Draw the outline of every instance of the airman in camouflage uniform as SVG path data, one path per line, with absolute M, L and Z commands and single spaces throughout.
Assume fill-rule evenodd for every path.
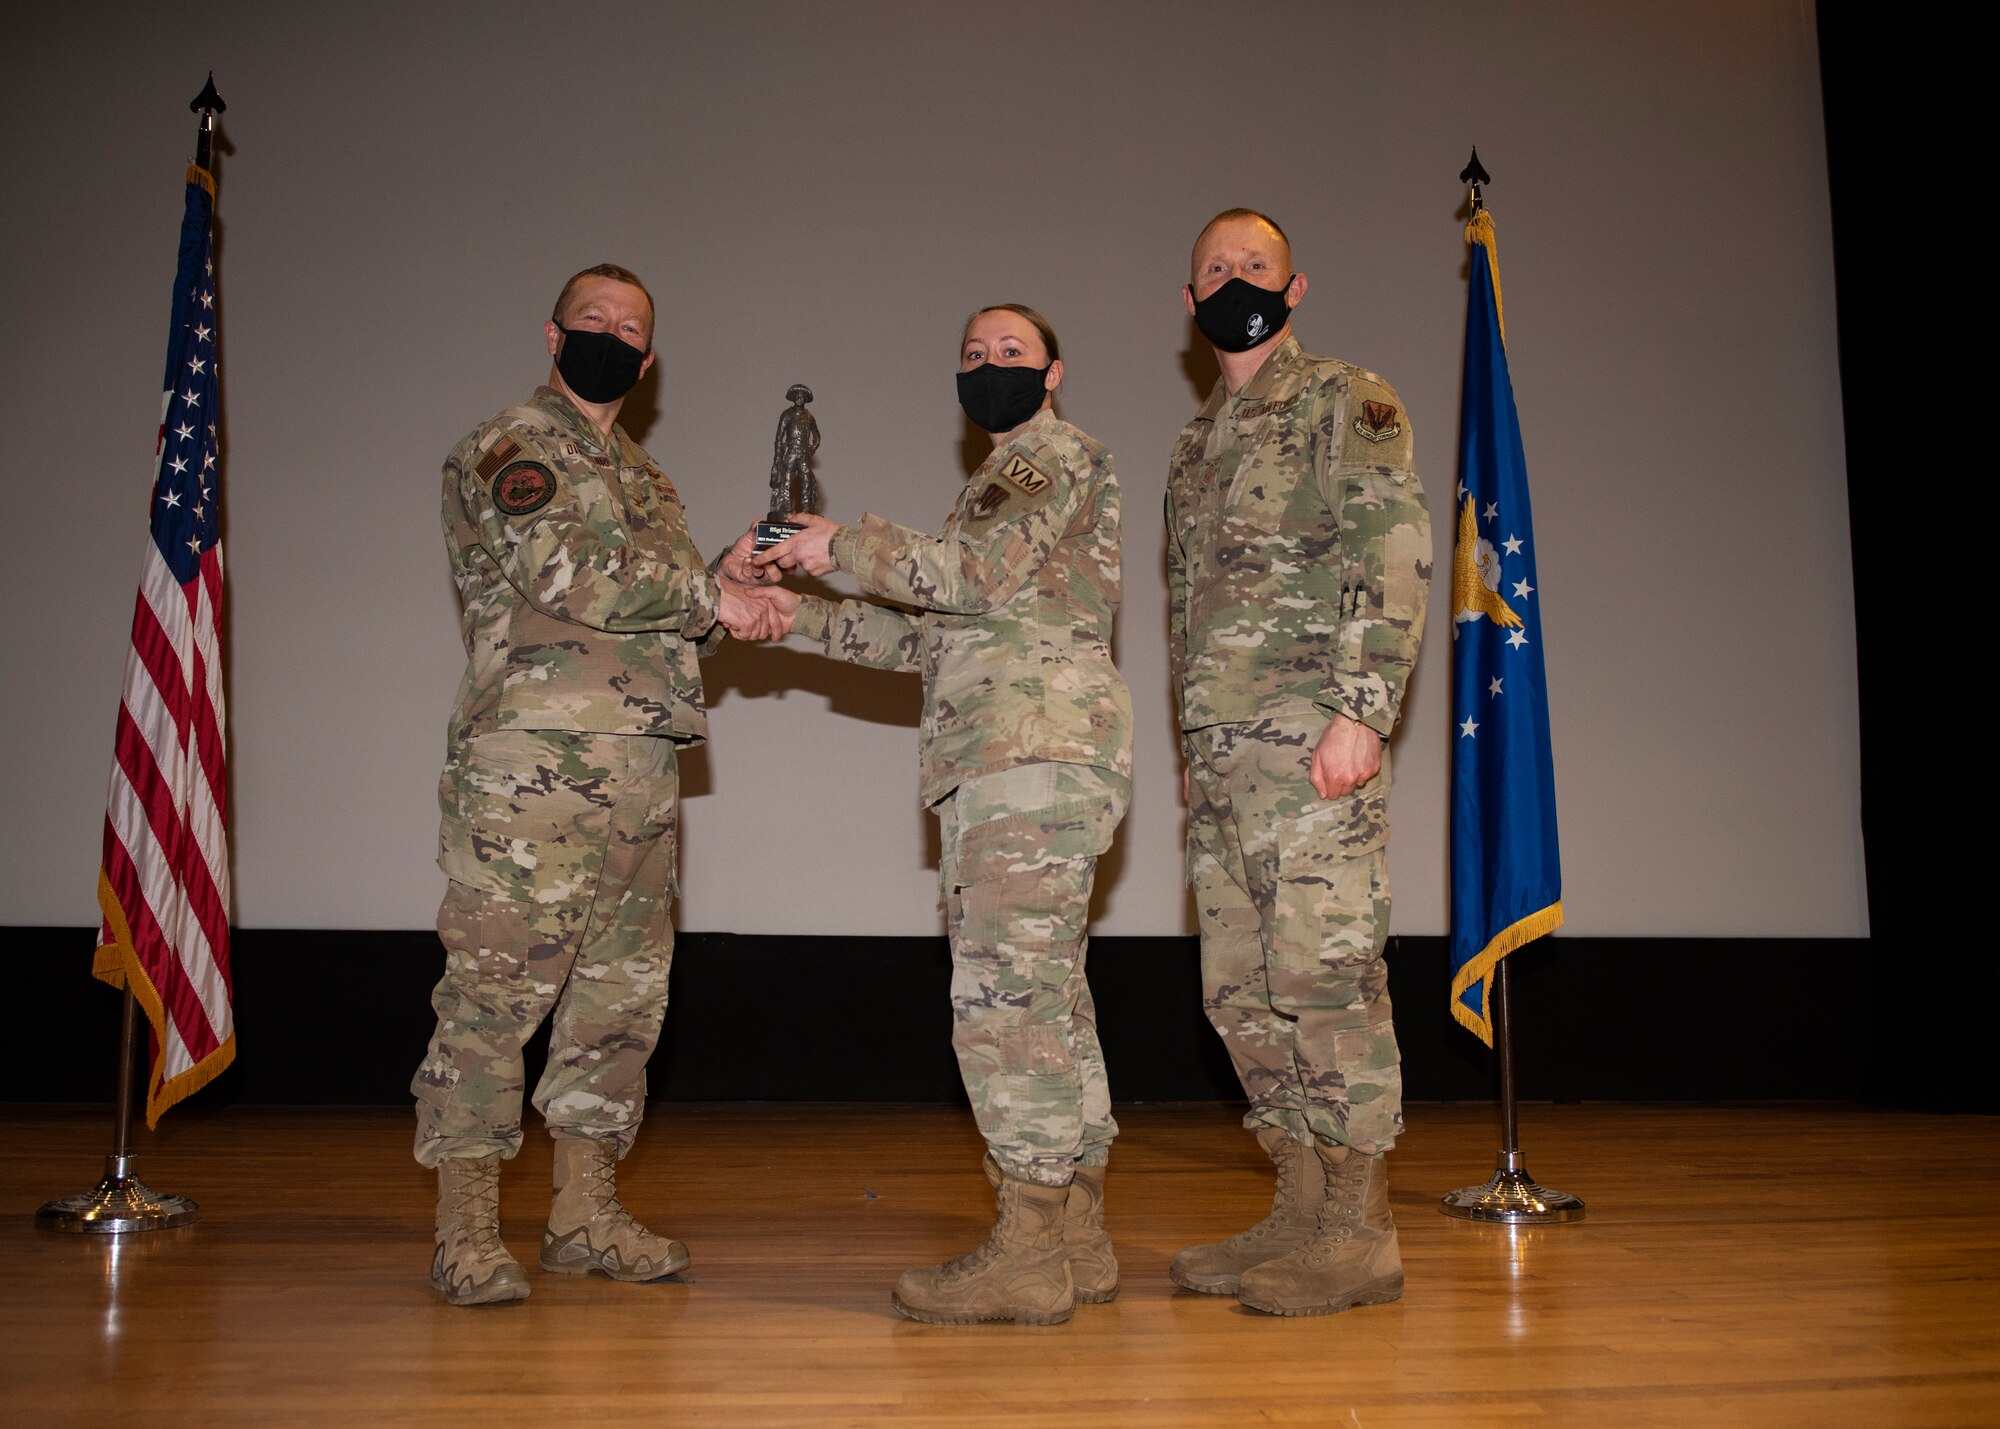
M 1402 1127 L 1400 1070 L 1382 954 L 1390 904 L 1385 864 L 1388 739 L 1421 641 L 1432 557 L 1426 502 L 1411 461 L 1411 424 L 1398 394 L 1372 372 L 1301 352 L 1282 310 L 1254 348 L 1218 351 L 1225 374 L 1180 438 L 1172 458 L 1167 499 L 1171 662 L 1189 771 L 1188 871 L 1200 919 L 1205 1010 L 1223 1039 L 1251 1105 L 1245 1121 L 1279 1167 L 1273 1215 L 1230 1240 L 1181 1252 L 1172 1269 L 1178 1284 L 1282 1314 L 1321 1313 L 1399 1296 L 1402 1280 L 1384 1195 L 1364 1194 Z M 1295 304 L 1305 291 L 1281 232 L 1260 214 L 1220 215 L 1199 240 L 1190 308 L 1234 277 Z
M 617 1203 L 610 1169 L 631 1144 L 644 1111 L 645 1067 L 664 1019 L 671 955 L 677 819 L 676 746 L 706 735 L 696 643 L 719 634 L 718 617 L 732 598 L 695 552 L 675 487 L 614 420 L 621 398 L 593 401 L 573 391 L 561 357 L 547 387 L 479 426 L 453 449 L 443 468 L 443 519 L 469 660 L 451 717 L 441 799 L 440 865 L 450 880 L 437 922 L 447 961 L 432 998 L 438 1026 L 414 1079 L 417 1160 L 440 1171 L 439 1223 L 432 1280 L 453 1304 L 525 1297 L 528 1285 L 497 1236 L 497 1165 L 521 1147 L 522 1045 L 545 1018 L 552 1020 L 548 1064 L 532 1098 L 557 1142 L 557 1196 L 542 1251 L 543 1267 L 655 1280 L 687 1264 L 685 1247 L 642 1228 Z M 551 354 L 609 332 L 632 348 L 650 349 L 651 303 L 635 277 L 607 265 L 571 280 L 548 327 Z M 632 381 L 644 364 L 626 358 Z
M 941 818 L 941 885 L 952 951 L 953 1043 L 1001 1202 L 994 1238 L 971 1255 L 901 1278 L 894 1302 L 904 1314 L 942 1324 L 998 1319 L 1047 1324 L 1068 1318 L 1074 1302 L 1112 1299 L 1118 1274 L 1101 1218 L 1104 1169 L 1116 1130 L 1085 968 L 1087 914 L 1097 857 L 1107 850 L 1129 800 L 1132 718 L 1129 693 L 1111 657 L 1113 618 L 1120 599 L 1119 492 L 1108 452 L 1046 406 L 1005 436 L 966 484 L 940 534 L 930 536 L 871 516 L 831 531 L 831 565 L 852 574 L 872 600 L 803 600 L 791 626 L 843 661 L 923 674 L 919 793 Z M 1053 1237 L 1051 1256 L 1024 1247 L 1036 1236 Z

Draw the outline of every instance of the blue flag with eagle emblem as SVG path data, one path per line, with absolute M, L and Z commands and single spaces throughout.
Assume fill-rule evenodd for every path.
M 1506 357 L 1494 228 L 1483 208 L 1467 227 L 1471 271 L 1465 334 L 1453 575 L 1453 745 L 1451 811 L 1451 1012 L 1490 1047 L 1493 1034 L 1488 1003 L 1493 972 L 1502 957 L 1562 924 L 1560 866 L 1538 576 L 1525 460 Z

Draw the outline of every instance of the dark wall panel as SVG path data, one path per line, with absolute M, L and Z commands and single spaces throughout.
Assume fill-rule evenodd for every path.
M 1869 946 L 1859 940 L 1637 940 L 1557 938 L 1514 957 L 1519 1083 L 1527 1099 L 1697 1100 L 1852 1099 L 1871 1092 L 1846 1005 Z M 652 1067 L 653 1096 L 690 1100 L 957 1100 L 961 1095 L 949 1042 L 948 959 L 943 939 L 792 938 L 692 932 L 679 937 L 666 1032 Z M 432 932 L 348 932 L 239 929 L 235 945 L 239 1059 L 203 1100 L 247 1104 L 400 1103 L 433 1021 L 426 997 L 443 961 Z M 1233 1099 L 1237 1090 L 1219 1042 L 1201 1016 L 1195 939 L 1102 938 L 1093 941 L 1089 965 L 1114 1092 L 1120 1100 Z M 24 1101 L 108 1101 L 112 1091 L 118 997 L 87 975 L 91 933 L 86 929 L 12 928 L 17 1005 L 36 1010 L 8 1045 L 4 1097 Z M 1409 1097 L 1422 1100 L 1486 1099 L 1494 1094 L 1490 1055 L 1448 1017 L 1442 939 L 1397 937 L 1388 956 Z

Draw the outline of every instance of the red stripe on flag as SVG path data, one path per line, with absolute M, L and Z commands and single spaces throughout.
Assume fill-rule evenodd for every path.
M 123 845 L 107 827 L 104 871 L 124 911 L 133 941 L 133 951 L 183 1045 L 196 1062 L 220 1046 L 218 1032 L 211 1025 L 195 991 L 141 889 L 139 872 Z
M 168 634 L 163 628 L 149 601 L 141 594 L 136 602 L 132 633 L 133 650 L 149 677 L 161 705 L 177 730 L 186 728 L 187 694 L 179 657 Z
M 186 820 L 184 808 L 179 807 L 129 711 L 121 703 L 115 745 L 117 764 L 137 797 L 179 897 L 185 900 L 211 951 L 226 947 L 228 927 L 225 908 L 207 859 Z M 179 973 L 179 953 L 187 951 L 177 940 L 167 939 L 166 955 Z M 162 973 L 145 950 L 138 950 L 158 986 Z M 226 954 L 215 960 L 226 971 Z

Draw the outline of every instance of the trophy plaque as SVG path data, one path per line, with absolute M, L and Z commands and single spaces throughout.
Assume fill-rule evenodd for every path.
M 788 519 L 792 512 L 817 513 L 820 493 L 811 465 L 820 440 L 817 423 L 807 406 L 813 399 L 811 389 L 796 383 L 785 393 L 791 404 L 780 415 L 774 440 L 774 454 L 770 477 L 770 504 L 767 516 L 755 524 L 755 548 L 762 552 L 804 529 Z

